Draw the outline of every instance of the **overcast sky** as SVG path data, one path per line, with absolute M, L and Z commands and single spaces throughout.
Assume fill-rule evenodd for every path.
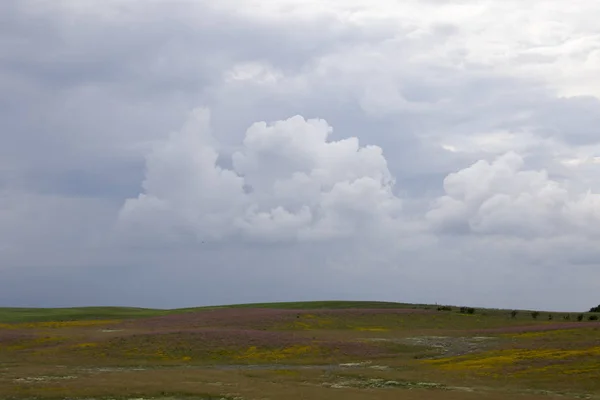
M 563 0 L 36 0 L 1 0 L 0 9 L 0 306 L 117 305 L 171 307 L 262 301 L 336 299 L 377 300 L 553 310 L 585 310 L 600 303 L 600 1 L 576 0 L 566 8 Z

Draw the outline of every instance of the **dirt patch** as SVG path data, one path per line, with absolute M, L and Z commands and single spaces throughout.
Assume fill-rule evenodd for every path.
M 391 367 L 380 365 L 373 365 L 370 360 L 365 362 L 335 364 L 287 364 L 283 363 L 273 364 L 213 364 L 197 366 L 192 365 L 188 366 L 183 365 L 171 366 L 133 367 L 106 367 L 84 368 L 77 368 L 76 370 L 81 373 L 97 374 L 122 372 L 123 373 L 153 370 L 162 370 L 166 371 L 173 370 L 195 370 L 202 371 L 207 370 L 230 371 L 270 371 L 289 370 L 308 371 L 312 370 L 339 371 L 358 369 L 388 370 Z
M 366 339 L 370 341 L 381 341 L 427 347 L 437 350 L 438 355 L 433 357 L 442 357 L 463 355 L 487 349 L 497 343 L 498 339 L 494 337 L 487 337 L 483 336 L 477 337 L 459 337 L 437 336 L 420 336 L 397 339 L 388 339 L 384 338 Z
M 366 379 L 350 379 L 339 377 L 337 381 L 323 383 L 322 386 L 337 389 L 351 388 L 370 389 L 412 389 L 449 390 L 466 391 L 470 392 L 474 391 L 473 389 L 464 387 L 455 387 L 433 382 L 417 382 L 381 379 L 376 378 Z
M 39 383 L 44 383 L 54 381 L 69 380 L 76 379 L 78 376 L 37 376 L 33 377 L 29 377 L 17 378 L 12 381 L 18 383 L 32 384 Z
M 134 371 L 145 371 L 149 369 L 144 367 L 82 367 L 77 369 L 77 371 L 94 374 L 101 373 L 127 372 Z M 153 369 L 160 369 L 160 367 L 153 367 Z

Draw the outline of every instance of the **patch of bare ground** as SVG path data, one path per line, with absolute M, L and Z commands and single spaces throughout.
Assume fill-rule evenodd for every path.
M 382 342 L 395 343 L 416 346 L 426 347 L 435 351 L 435 354 L 431 354 L 428 358 L 458 356 L 485 350 L 492 347 L 497 344 L 498 339 L 494 337 L 481 336 L 471 337 L 435 336 L 419 336 L 394 339 L 386 338 L 371 338 L 365 340 L 373 342 Z

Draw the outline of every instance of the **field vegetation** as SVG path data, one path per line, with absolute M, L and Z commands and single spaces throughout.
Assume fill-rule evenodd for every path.
M 109 307 L 53 309 L 0 308 L 0 399 L 205 399 L 270 400 L 286 399 L 507 399 L 600 398 L 600 322 L 594 319 L 595 313 L 551 313 L 532 310 L 492 310 L 461 306 L 419 305 L 383 302 L 337 302 L 324 302 L 253 304 L 167 310 Z

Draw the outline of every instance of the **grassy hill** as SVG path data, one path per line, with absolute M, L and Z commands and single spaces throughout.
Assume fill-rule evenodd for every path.
M 315 310 L 372 309 L 437 309 L 438 305 L 428 304 L 416 304 L 395 302 L 330 300 L 330 301 L 277 302 L 263 303 L 251 303 L 169 309 L 142 308 L 132 307 L 85 307 L 63 308 L 38 308 L 0 307 L 0 323 L 91 320 L 103 319 L 108 320 L 143 318 L 165 315 L 204 311 L 219 309 L 239 309 L 250 308 L 273 309 L 304 310 Z M 478 310 L 488 315 L 499 314 L 503 315 L 512 310 L 500 309 L 478 308 Z M 529 314 L 532 310 L 520 310 L 519 315 Z M 460 307 L 453 306 L 456 312 Z M 566 313 L 553 313 L 559 316 Z M 588 313 L 584 313 L 587 319 Z
M 427 305 L 392 302 L 370 301 L 337 301 L 316 301 L 294 302 L 255 303 L 226 305 L 221 307 L 230 308 L 259 308 L 282 309 L 396 309 L 417 308 L 432 307 L 431 305 Z
M 286 302 L 264 303 L 235 304 L 229 305 L 171 309 L 167 310 L 163 309 L 123 307 L 87 307 L 65 308 L 0 308 L 0 323 L 36 322 L 49 321 L 67 321 L 101 319 L 123 319 L 140 318 L 224 308 L 257 308 L 280 309 L 387 309 L 423 308 L 427 305 L 418 305 L 390 302 L 364 301 L 312 301 L 310 302 Z
M 122 307 L 78 307 L 76 308 L 0 308 L 0 323 L 38 322 L 47 321 L 68 321 L 81 320 L 104 319 L 117 319 L 140 318 L 167 314 L 169 311 L 153 309 Z

